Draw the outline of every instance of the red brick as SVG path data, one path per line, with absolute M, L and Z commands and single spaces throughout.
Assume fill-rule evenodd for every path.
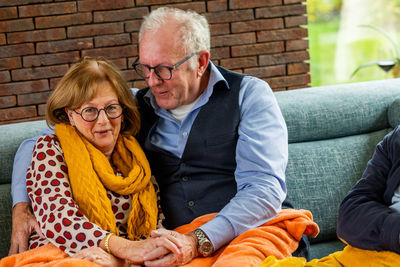
M 39 105 L 38 106 L 38 115 L 40 116 L 44 116 L 46 112 L 46 104 L 41 104 Z
M 293 64 L 288 64 L 288 75 L 299 74 L 304 73 L 308 73 L 310 70 L 310 64 L 308 63 L 291 63 Z
M 46 103 L 46 102 L 48 98 L 51 93 L 51 91 L 45 91 L 47 92 L 43 92 L 28 94 L 22 94 L 18 95 L 18 105 L 21 106 L 25 106 L 35 104 L 39 104 Z
M 113 59 L 109 61 L 112 63 L 120 70 L 124 70 L 127 69 L 127 60 L 124 56 L 124 58 Z
M 8 45 L 4 46 L 0 46 L 0 58 L 4 58 L 18 56 L 34 54 L 34 47 L 32 43 L 24 43 L 26 44 Z
M 135 6 L 134 1 L 135 0 L 128 0 L 108 1 L 88 0 L 84 1 L 78 1 L 78 9 L 80 12 L 85 11 L 106 10 L 115 9 L 119 9 L 133 7 Z
M 130 35 L 129 33 L 122 33 L 124 34 L 109 35 L 105 35 L 99 36 L 94 38 L 95 47 L 99 47 L 114 46 L 122 45 L 131 44 L 131 40 Z
M 0 71 L 0 83 L 9 82 L 11 80 L 9 71 Z
M 229 47 L 221 47 L 217 48 L 212 48 L 211 51 L 211 56 L 212 60 L 214 60 L 226 58 L 230 58 L 230 51 Z
M 21 31 L 30 30 L 34 29 L 33 20 L 31 19 L 16 19 L 18 20 L 0 21 L 0 32 L 10 32 Z
M 291 40 L 286 42 L 286 51 L 293 51 L 304 50 L 308 49 L 309 45 L 308 44 L 308 40 Z
M 237 21 L 244 21 L 253 20 L 254 18 L 253 14 L 253 10 L 249 9 L 247 10 L 227 11 L 209 13 L 205 14 L 206 17 L 209 23 L 229 23 Z
M 4 84 L 0 84 L 0 95 L 11 95 L 15 94 L 15 95 L 27 93 L 46 91 L 49 90 L 48 80 L 46 79 L 42 79 L 44 80 L 36 80 L 24 82 L 16 82 Z
M 56 28 L 58 29 L 41 30 L 22 32 L 8 33 L 7 35 L 7 39 L 10 44 L 13 44 L 27 42 L 34 42 L 43 41 L 56 40 L 65 39 L 66 36 L 65 29 L 61 28 Z
M 58 77 L 60 78 L 54 78 L 50 79 L 50 89 L 53 90 L 54 90 L 60 81 L 61 81 L 62 77 Z
M 306 5 L 298 4 L 299 5 L 280 6 L 256 9 L 256 18 L 264 18 L 283 17 L 293 15 L 300 15 L 307 14 Z
M 245 44 L 254 43 L 256 42 L 255 33 L 244 33 L 240 34 L 234 34 L 219 36 L 214 36 L 211 40 L 211 46 L 214 47 L 228 46 Z
M 0 108 L 5 108 L 12 107 L 16 106 L 16 96 L 6 96 L 4 97 L 0 97 Z
M 136 5 L 139 6 L 150 5 L 154 5 L 169 4 L 183 2 L 187 2 L 191 0 L 136 0 Z
M 205 13 L 206 11 L 206 6 L 205 1 L 201 1 L 195 2 L 197 1 L 195 1 L 188 3 L 168 4 L 169 7 L 178 8 L 178 9 L 187 10 L 192 10 L 200 14 Z M 161 7 L 161 5 L 157 6 L 158 5 L 154 5 L 153 7 L 152 5 L 152 9 L 156 9 L 160 7 Z
M 245 73 L 252 76 L 260 78 L 270 77 L 277 76 L 282 76 L 286 75 L 286 66 L 284 65 L 278 65 L 276 66 L 261 67 L 253 68 L 247 68 L 244 70 L 244 74 Z
M 279 77 L 269 78 L 265 79 L 272 89 L 273 88 L 288 87 L 299 86 L 303 86 L 306 84 L 310 83 L 310 77 L 307 73 L 302 75 L 298 75 Z
M 0 70 L 9 70 L 19 68 L 21 68 L 22 64 L 21 63 L 21 58 L 19 57 L 11 57 L 13 58 L 8 58 L 0 59 Z
M 126 45 L 128 46 L 123 46 L 104 48 L 100 48 L 88 50 L 83 50 L 82 53 L 82 57 L 87 56 L 93 57 L 97 57 L 101 56 L 110 59 L 125 57 L 137 56 L 138 54 L 138 49 L 137 45 Z
M 133 63 L 137 61 L 136 60 L 139 58 L 136 56 L 134 57 L 129 57 L 128 60 L 128 69 L 133 69 L 132 66 Z
M 8 121 L 25 118 L 34 117 L 37 115 L 36 107 L 34 106 L 28 106 L 26 107 L 19 107 L 4 109 L 0 109 L 0 121 Z
M 305 28 L 291 28 L 293 29 L 288 29 L 269 31 L 263 31 L 257 32 L 257 42 L 264 42 L 273 41 L 288 40 L 301 39 L 307 37 L 307 29 Z
M 131 86 L 133 88 L 138 88 L 140 89 L 148 87 L 147 83 L 143 80 L 136 80 L 135 82 L 134 80 Z
M 229 23 L 224 23 L 220 24 L 211 24 L 210 26 L 210 30 L 211 36 L 218 35 L 229 34 L 230 32 L 230 27 Z
M 74 51 L 72 52 L 68 52 L 51 54 L 39 55 L 27 56 L 23 57 L 23 65 L 25 68 L 28 67 L 35 67 L 42 66 L 55 65 L 69 63 L 73 63 L 77 62 L 80 58 L 79 52 L 78 51 Z
M 68 69 L 68 65 L 58 65 L 56 66 L 42 67 L 25 69 L 21 69 L 13 70 L 12 73 L 12 77 L 13 81 L 29 80 L 38 79 L 57 77 L 63 76 L 67 71 Z
M 282 64 L 289 63 L 301 62 L 305 60 L 309 59 L 309 53 L 306 51 L 302 51 L 298 52 L 290 52 L 278 54 L 266 55 L 260 55 L 259 58 L 259 62 L 261 66 L 272 65 Z
M 48 53 L 53 53 L 65 51 L 78 50 L 84 49 L 93 48 L 93 39 L 91 38 L 86 38 L 82 39 L 75 39 L 58 41 L 46 42 L 41 42 L 36 44 L 36 50 L 37 54 Z
M 276 29 L 280 29 L 284 28 L 283 20 L 282 18 L 278 18 L 276 19 L 269 19 L 255 20 L 243 22 L 236 22 L 232 23 L 232 33 L 249 32 L 254 31 L 269 30 Z
M 300 25 L 307 25 L 308 21 L 307 16 L 303 15 L 299 15 L 301 16 L 293 16 L 285 17 L 284 19 L 286 28 L 299 26 Z
M 127 81 L 135 81 L 143 78 L 141 78 L 141 77 L 137 75 L 137 74 L 134 70 L 130 69 L 129 70 L 125 70 L 121 71 L 123 78 Z
M 284 4 L 287 5 L 288 4 L 292 4 L 306 2 L 306 0 L 284 0 Z
M 92 14 L 90 13 L 79 13 L 77 14 L 65 15 L 59 16 L 39 17 L 35 18 L 35 24 L 37 29 L 46 28 L 60 27 L 69 26 L 83 24 L 91 23 L 92 21 Z
M 142 23 L 142 20 L 132 20 L 134 21 L 129 21 L 125 22 L 125 32 L 132 32 L 139 31 L 141 23 Z
M 6 39 L 5 34 L 0 34 L 0 45 L 2 45 L 6 44 Z
M 20 5 L 31 4 L 42 3 L 49 2 L 53 2 L 53 0 L 2 0 L 0 3 L 3 6 L 13 6 Z
M 68 27 L 67 30 L 68 38 L 75 38 L 91 36 L 110 34 L 123 33 L 124 31 L 124 24 L 122 23 L 106 23 L 102 24 L 96 24 L 88 25 L 76 26 Z
M 19 17 L 18 16 L 17 8 L 15 7 L 6 7 L 4 8 L 0 8 L 0 20 L 4 20 L 11 19 Z
M 238 46 L 234 46 L 231 48 L 232 52 L 232 57 L 239 57 L 253 55 L 270 54 L 283 52 L 284 50 L 284 42 L 271 42 L 269 43 L 255 44 Z
M 110 11 L 104 11 L 94 12 L 94 22 L 107 22 L 122 21 L 126 20 L 141 19 L 145 14 L 146 16 L 149 12 L 147 7 L 144 7 L 140 8 L 133 8 L 120 10 Z
M 129 35 L 131 35 L 131 39 L 132 43 L 137 43 L 139 42 L 138 38 L 139 39 L 138 35 L 139 36 L 138 32 L 134 32 Z
M 241 68 L 243 68 L 254 67 L 258 65 L 257 62 L 257 57 L 244 57 L 240 58 L 235 58 L 221 59 L 220 61 L 220 65 L 228 69 Z
M 48 4 L 42 4 L 36 5 L 20 6 L 19 9 L 19 17 L 34 17 L 38 16 L 55 15 L 61 14 L 72 13 L 76 12 L 76 5 L 75 1 L 71 2 L 58 3 Z
M 228 5 L 227 0 L 218 0 L 216 1 L 207 1 L 207 8 L 208 12 L 212 12 L 223 11 L 228 9 Z M 236 9 L 235 7 L 234 9 Z
M 247 1 L 239 0 L 229 0 L 229 5 L 231 9 L 235 9 L 252 8 L 259 7 L 282 5 L 282 0 L 245 0 Z

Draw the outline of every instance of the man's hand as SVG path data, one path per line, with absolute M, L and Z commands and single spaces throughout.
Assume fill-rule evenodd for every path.
M 147 240 L 154 240 L 161 239 L 168 240 L 174 243 L 180 249 L 180 253 L 165 253 L 162 247 L 159 247 L 146 254 L 144 257 L 146 267 L 147 266 L 157 267 L 170 266 L 179 266 L 188 263 L 193 259 L 198 256 L 197 247 L 197 239 L 195 235 L 191 233 L 186 235 L 164 229 L 159 229 L 151 233 L 152 238 Z
M 12 230 L 11 243 L 9 253 L 9 255 L 20 253 L 28 249 L 28 240 L 30 235 L 34 232 L 38 233 L 42 238 L 45 238 L 41 231 L 39 226 L 31 210 L 29 203 L 20 202 L 15 205 L 12 212 Z

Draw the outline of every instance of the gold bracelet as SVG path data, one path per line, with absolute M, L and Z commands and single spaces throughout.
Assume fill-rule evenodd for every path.
M 111 251 L 109 247 L 109 241 L 110 237 L 114 234 L 113 233 L 109 233 L 105 238 L 105 248 L 107 252 L 107 253 L 111 254 Z

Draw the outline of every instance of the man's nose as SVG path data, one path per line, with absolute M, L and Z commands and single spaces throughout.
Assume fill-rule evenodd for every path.
M 149 87 L 151 87 L 159 85 L 161 82 L 162 84 L 162 79 L 159 78 L 153 69 L 150 72 L 149 76 L 146 80 L 147 83 Z

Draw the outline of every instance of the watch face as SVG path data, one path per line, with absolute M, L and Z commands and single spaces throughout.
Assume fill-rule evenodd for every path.
M 213 251 L 213 247 L 211 242 L 210 241 L 207 241 L 203 242 L 200 248 L 200 251 L 201 249 L 203 255 L 206 256 L 210 255 Z

